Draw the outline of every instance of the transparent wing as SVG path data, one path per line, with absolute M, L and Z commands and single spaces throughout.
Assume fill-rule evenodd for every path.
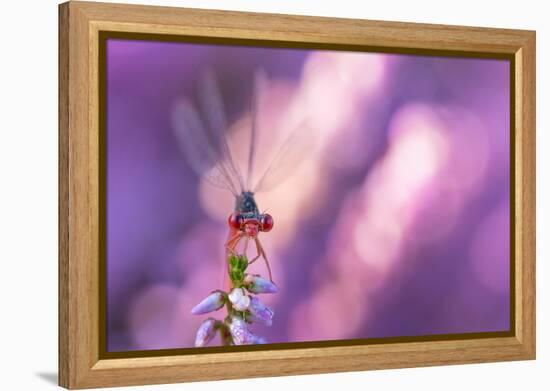
M 227 139 L 227 124 L 225 116 L 225 111 L 222 98 L 213 71 L 207 71 L 201 81 L 199 92 L 199 103 L 202 111 L 205 115 L 207 125 L 209 140 L 218 152 L 219 164 L 233 182 L 236 188 L 240 192 L 244 190 L 244 182 L 240 171 L 231 154 Z
M 251 105 L 251 121 L 249 141 L 249 146 L 247 166 L 246 185 L 247 190 L 251 189 L 253 173 L 253 171 L 255 164 L 256 152 L 258 136 L 258 119 L 261 95 L 266 90 L 267 84 L 267 78 L 265 72 L 262 70 L 257 70 L 255 74 Z
M 267 79 L 263 71 L 256 72 L 251 104 L 251 120 L 248 149 L 244 151 L 247 164 L 246 183 L 229 148 L 225 111 L 220 92 L 212 72 L 207 72 L 201 80 L 198 92 L 198 100 L 200 111 L 188 100 L 177 100 L 172 115 L 174 130 L 181 148 L 190 165 L 197 174 L 213 186 L 226 189 L 237 195 L 246 189 L 255 192 L 268 191 L 282 182 L 292 174 L 312 149 L 315 138 L 309 125 L 305 121 L 295 128 L 285 140 L 254 186 L 250 186 L 256 164 L 257 127 L 261 94 L 266 90 Z
M 274 188 L 292 176 L 296 170 L 314 148 L 316 138 L 314 137 L 313 130 L 307 121 L 303 121 L 293 130 L 283 143 L 254 187 L 252 191 L 255 193 L 268 191 Z
M 207 182 L 216 187 L 226 189 L 230 191 L 236 196 L 239 192 L 235 180 L 222 162 L 224 159 L 222 152 L 212 140 L 212 135 L 206 129 L 195 107 L 186 98 L 176 101 L 172 114 L 172 120 L 174 131 L 179 145 L 186 159 L 191 167 L 199 177 L 204 178 Z
M 231 154 L 226 137 L 227 128 L 223 103 L 213 72 L 206 72 L 200 81 L 198 92 L 198 100 L 200 113 L 189 100 L 179 100 L 175 105 L 172 118 L 175 132 L 179 143 L 190 165 L 198 175 L 214 186 L 228 189 L 236 196 L 244 190 L 243 178 Z

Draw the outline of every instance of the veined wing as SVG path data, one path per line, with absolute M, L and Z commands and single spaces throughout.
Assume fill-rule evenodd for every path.
M 227 124 L 223 102 L 216 80 L 212 71 L 205 72 L 199 90 L 199 100 L 202 111 L 205 114 L 212 143 L 215 143 L 219 152 L 220 162 L 241 193 L 244 189 L 244 182 L 240 171 L 230 151 L 227 139 Z
M 197 175 L 204 179 L 213 186 L 230 190 L 236 196 L 243 191 L 243 182 L 242 177 L 231 155 L 226 138 L 226 127 L 225 116 L 222 99 L 212 73 L 208 73 L 201 81 L 199 92 L 199 103 L 206 120 L 206 126 L 194 105 L 187 99 L 178 100 L 175 105 L 172 114 L 173 127 L 179 144 L 188 162 Z
M 264 173 L 253 188 L 253 193 L 268 191 L 274 188 L 292 176 L 293 173 L 307 157 L 309 153 L 313 151 L 315 143 L 315 138 L 311 126 L 305 120 L 296 127 L 285 140 L 268 165 Z
M 263 70 L 258 70 L 255 74 L 251 105 L 251 118 L 250 135 L 248 156 L 247 163 L 246 190 L 250 190 L 252 185 L 251 180 L 252 182 L 253 171 L 255 163 L 258 133 L 258 118 L 261 96 L 266 91 L 267 83 L 267 76 Z

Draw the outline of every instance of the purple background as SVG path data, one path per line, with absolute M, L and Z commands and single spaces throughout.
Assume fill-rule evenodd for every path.
M 231 194 L 202 183 L 189 167 L 177 143 L 170 117 L 175 100 L 192 94 L 195 83 L 206 67 L 215 71 L 221 87 L 227 112 L 232 123 L 245 117 L 255 69 L 264 68 L 271 80 L 260 115 L 261 157 L 266 162 L 294 118 L 311 118 L 317 144 L 303 151 L 303 164 L 286 168 L 293 176 L 274 190 L 257 196 L 260 206 L 275 217 L 275 230 L 261 235 L 280 293 L 263 298 L 276 311 L 272 328 L 256 326 L 255 331 L 271 342 L 288 342 L 509 330 L 510 177 L 509 102 L 509 63 L 503 60 L 473 59 L 168 43 L 109 39 L 107 47 L 107 347 L 108 351 L 192 347 L 197 326 L 206 316 L 191 316 L 188 311 L 212 290 L 222 287 L 223 244 L 227 233 L 226 218 L 232 210 Z M 254 268 L 266 275 L 260 261 Z

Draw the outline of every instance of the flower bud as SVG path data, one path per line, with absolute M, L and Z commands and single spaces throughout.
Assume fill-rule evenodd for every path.
M 264 337 L 254 336 L 254 340 L 253 340 L 252 344 L 266 344 L 267 342 Z
M 247 345 L 256 343 L 260 339 L 251 333 L 247 326 L 246 322 L 242 318 L 234 316 L 229 326 L 229 330 L 231 334 L 233 341 L 235 345 Z
M 225 293 L 221 291 L 214 291 L 207 297 L 192 309 L 191 313 L 195 315 L 203 314 L 218 310 L 224 305 L 225 297 Z
M 252 293 L 258 294 L 263 293 L 277 293 L 278 289 L 276 285 L 272 282 L 268 280 L 263 278 L 259 275 L 247 274 L 244 280 L 245 284 L 247 284 L 246 289 Z
M 202 347 L 209 343 L 214 337 L 216 333 L 216 320 L 212 318 L 209 318 L 202 322 L 197 331 L 196 336 L 195 343 L 195 347 Z
M 229 293 L 228 297 L 234 308 L 238 311 L 245 311 L 248 307 L 250 303 L 250 297 L 246 295 L 243 289 L 239 288 L 235 288 Z
M 271 326 L 274 313 L 270 308 L 261 303 L 257 297 L 252 297 L 250 304 L 248 308 L 249 312 L 249 316 L 247 318 L 249 321 L 261 323 L 267 326 Z

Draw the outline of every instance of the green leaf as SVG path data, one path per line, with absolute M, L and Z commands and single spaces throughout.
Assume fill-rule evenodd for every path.
M 246 269 L 248 265 L 247 255 L 242 255 L 239 259 L 239 268 L 244 272 Z
M 242 281 L 244 277 L 244 273 L 240 270 L 236 269 L 237 270 L 232 270 L 230 273 L 230 277 L 235 286 L 236 285 L 238 284 L 238 285 L 242 284 Z
M 229 259 L 229 263 L 232 269 L 238 267 L 240 262 L 240 258 L 234 255 L 230 255 Z

